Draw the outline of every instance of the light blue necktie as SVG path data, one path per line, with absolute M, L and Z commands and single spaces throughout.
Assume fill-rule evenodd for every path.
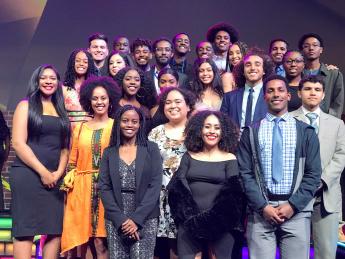
M 314 127 L 316 134 L 318 134 L 319 128 L 317 124 L 317 122 L 318 114 L 311 112 L 309 113 L 307 113 L 306 116 L 309 120 L 310 121 L 310 125 L 313 127 Z
M 283 174 L 283 148 L 282 135 L 281 130 L 279 126 L 279 122 L 282 118 L 278 117 L 274 119 L 274 124 L 272 138 L 272 177 L 276 183 L 282 180 Z

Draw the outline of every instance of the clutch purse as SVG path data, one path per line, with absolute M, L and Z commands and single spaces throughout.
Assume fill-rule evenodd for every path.
M 74 169 L 76 168 L 72 169 L 68 172 L 66 174 L 64 178 L 63 177 L 63 182 L 60 187 L 60 190 L 68 192 L 69 191 L 72 189 L 73 189 L 74 182 L 76 169 Z

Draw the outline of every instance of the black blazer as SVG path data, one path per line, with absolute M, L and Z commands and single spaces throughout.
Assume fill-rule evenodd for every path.
M 124 221 L 130 218 L 137 224 L 139 228 L 143 226 L 146 220 L 152 218 L 159 216 L 159 198 L 162 181 L 162 159 L 157 144 L 149 141 L 148 140 L 147 147 L 141 146 L 138 145 L 137 149 L 135 170 L 136 178 L 136 185 L 135 200 L 136 210 L 130 215 L 126 216 L 123 212 L 123 204 L 121 194 L 121 187 L 119 173 L 119 147 L 109 147 L 105 149 L 103 154 L 100 168 L 99 185 L 100 194 L 105 210 L 105 218 L 111 221 L 118 230 Z

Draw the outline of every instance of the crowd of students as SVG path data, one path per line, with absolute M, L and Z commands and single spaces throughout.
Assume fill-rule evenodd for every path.
M 309 258 L 310 225 L 316 258 L 335 258 L 341 203 L 340 177 L 345 165 L 345 125 L 339 118 L 343 112 L 345 95 L 342 74 L 336 66 L 322 64 L 319 57 L 324 50 L 324 42 L 318 34 L 309 33 L 302 36 L 298 44 L 299 50 L 290 50 L 288 42 L 283 39 L 271 40 L 268 52 L 241 42 L 239 34 L 230 24 L 220 23 L 210 27 L 206 34 L 207 41 L 198 42 L 195 49 L 197 58 L 192 65 L 186 59 L 192 48 L 188 33 L 178 33 L 171 39 L 163 37 L 156 40 L 136 39 L 132 43 L 124 36 L 115 37 L 110 55 L 107 37 L 100 33 L 91 34 L 87 49 L 75 49 L 69 57 L 64 80 L 52 65 L 41 65 L 33 72 L 26 97 L 19 102 L 13 117 L 12 144 L 17 155 L 10 172 L 15 258 L 30 258 L 33 237 L 38 234 L 47 235 L 42 254 L 46 258 L 56 258 L 61 255 L 71 258 L 202 258 L 240 258 L 245 236 L 251 258 L 275 258 L 276 246 L 280 247 L 282 258 Z

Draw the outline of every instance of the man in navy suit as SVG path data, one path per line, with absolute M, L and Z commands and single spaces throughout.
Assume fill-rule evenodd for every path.
M 241 128 L 249 125 L 253 122 L 257 122 L 264 118 L 267 112 L 267 107 L 265 101 L 262 87 L 263 85 L 263 79 L 272 74 L 274 64 L 267 55 L 262 51 L 258 49 L 254 49 L 247 54 L 241 62 L 235 69 L 234 73 L 235 79 L 238 89 L 227 93 L 224 95 L 221 107 L 221 111 L 229 115 L 230 118 Z

